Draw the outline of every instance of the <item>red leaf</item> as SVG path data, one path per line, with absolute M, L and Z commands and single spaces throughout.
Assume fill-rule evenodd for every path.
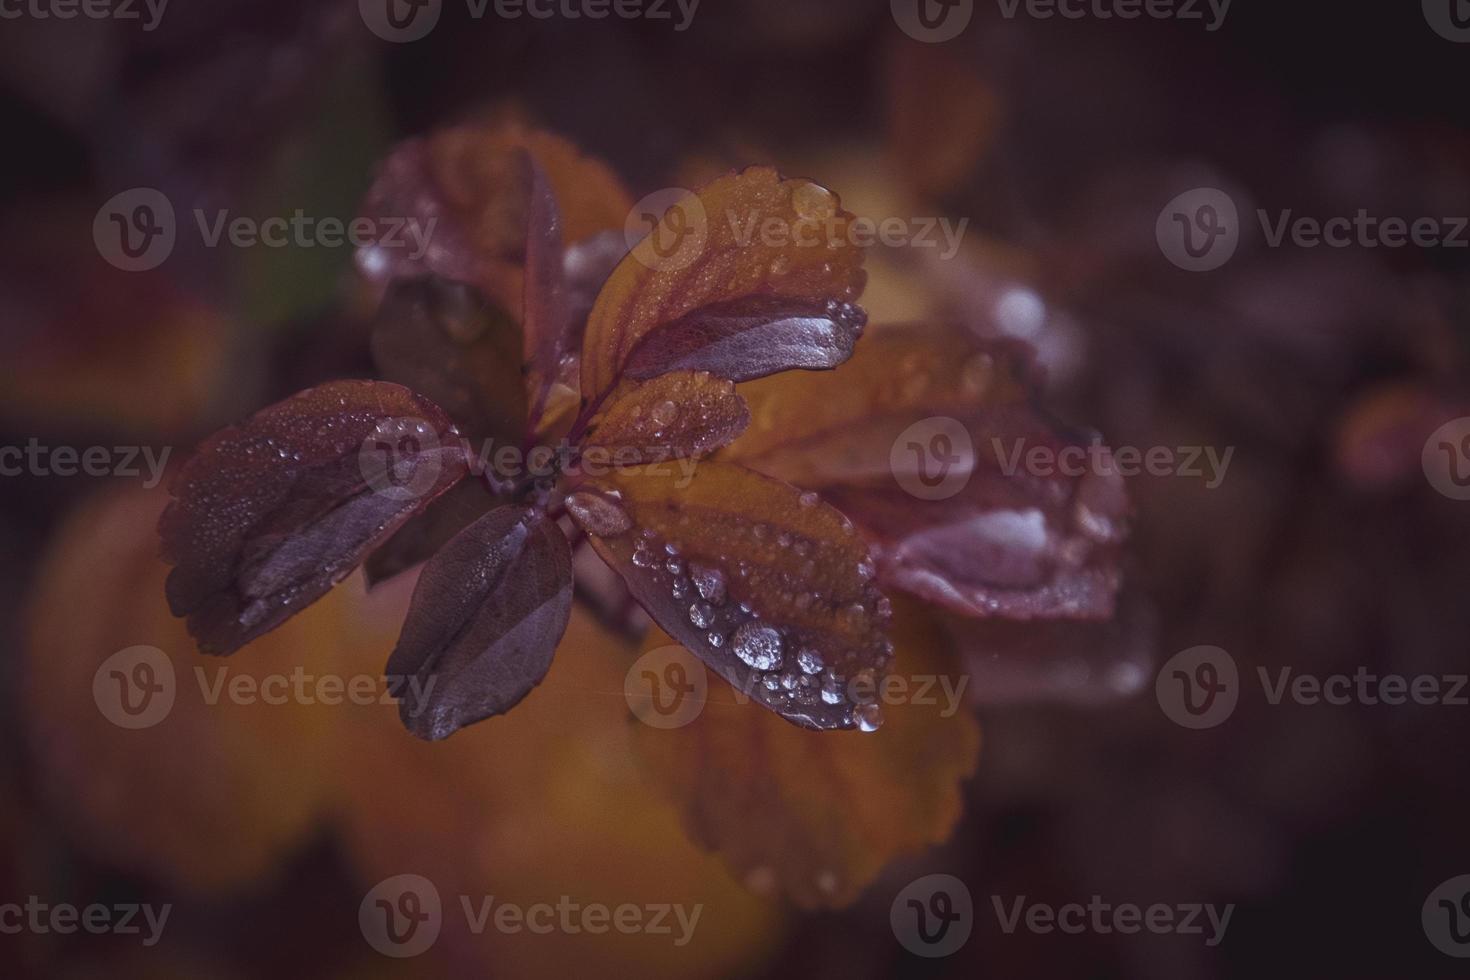
M 676 370 L 709 372 L 739 383 L 796 368 L 815 370 L 833 368 L 848 359 L 867 319 L 862 308 L 842 302 L 790 299 L 779 297 L 755 296 L 697 309 L 676 321 L 653 331 L 632 351 L 626 366 L 627 375 L 640 380 Z
M 561 531 L 536 508 L 507 506 L 488 513 L 459 534 L 429 562 L 419 580 L 399 641 L 388 662 L 387 673 L 393 680 L 404 726 L 423 739 L 444 739 L 460 728 L 508 710 L 525 697 L 545 676 L 570 614 L 573 584 L 569 544 Z
M 440 408 L 396 384 L 343 380 L 303 391 L 206 440 L 173 480 L 173 499 L 159 521 L 163 557 L 174 565 L 165 589 L 173 615 L 188 618 L 188 629 L 205 653 L 230 653 L 273 628 L 322 595 L 360 563 L 368 551 L 465 474 L 467 467 L 457 434 Z

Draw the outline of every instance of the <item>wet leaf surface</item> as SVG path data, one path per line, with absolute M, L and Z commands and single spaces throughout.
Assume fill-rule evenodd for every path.
M 394 534 L 368 556 L 364 564 L 365 577 L 369 587 L 374 587 L 426 561 L 463 529 L 504 501 L 490 493 L 482 480 L 466 479 L 456 484 L 406 521 Z
M 457 535 L 423 568 L 397 645 L 388 662 L 387 675 L 394 679 L 403 722 L 415 734 L 430 740 L 444 739 L 466 725 L 506 712 L 526 696 L 545 675 L 567 623 L 572 601 L 571 551 L 560 529 L 535 508 L 506 506 L 486 514 Z
M 810 312 L 810 304 L 853 304 L 863 288 L 862 253 L 846 233 L 853 216 L 842 209 L 836 195 L 809 181 L 783 178 L 771 168 L 753 168 L 718 179 L 649 220 L 653 229 L 613 271 L 589 317 L 582 352 L 582 392 L 593 401 L 614 385 L 636 347 L 656 330 L 706 307 L 759 298 L 774 301 L 769 313 L 789 320 L 791 303 Z M 861 313 L 840 306 L 832 308 L 835 319 L 858 322 Z M 692 342 L 687 339 L 671 343 L 669 351 L 683 356 Z M 691 320 L 680 331 L 687 336 L 714 327 L 697 328 Z
M 835 301 L 795 301 L 783 298 L 749 297 L 698 309 L 648 334 L 633 350 L 625 371 L 632 378 L 648 378 L 673 370 L 708 371 L 738 383 L 797 368 L 816 370 L 830 369 L 844 362 L 850 355 L 867 319 L 861 308 Z
M 798 725 L 817 729 L 871 727 L 881 724 L 881 712 L 855 702 L 847 686 L 855 676 L 877 681 L 891 660 L 891 644 L 885 635 L 889 606 L 872 581 L 873 570 L 865 544 L 839 513 L 792 486 L 736 466 L 707 460 L 685 473 L 668 464 L 642 471 L 622 470 L 568 498 L 568 510 L 589 533 L 596 551 L 623 576 L 632 594 L 657 622 L 739 691 Z
M 585 439 L 584 455 L 604 454 L 611 460 L 633 464 L 678 457 L 701 457 L 734 440 L 749 423 L 749 411 L 732 382 L 705 372 L 683 371 L 662 375 L 646 382 L 628 382 L 621 386 L 594 422 L 592 431 Z
M 396 384 L 346 380 L 315 387 L 262 410 L 242 424 L 211 436 L 179 471 L 170 489 L 174 498 L 158 522 L 164 558 L 176 567 L 167 580 L 167 599 L 175 615 L 188 618 L 189 630 L 205 653 L 230 653 L 280 624 L 349 574 L 375 545 L 466 473 L 463 451 L 440 409 Z

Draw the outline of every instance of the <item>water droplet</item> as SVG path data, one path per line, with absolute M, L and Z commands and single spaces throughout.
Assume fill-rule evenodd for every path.
M 795 188 L 792 194 L 792 205 L 797 214 L 803 219 L 812 220 L 827 219 L 836 213 L 836 199 L 832 192 L 815 183 L 806 182 Z
M 727 596 L 726 581 L 724 574 L 717 568 L 693 562 L 690 569 L 695 586 L 702 598 L 715 605 L 722 605 L 725 601 Z
M 800 669 L 807 674 L 817 674 L 823 669 L 823 661 L 819 652 L 811 648 L 804 648 L 798 654 L 797 659 Z
M 762 679 L 762 684 L 768 691 L 774 691 L 778 689 L 780 685 L 780 680 L 777 674 L 773 673 L 768 673 Z
M 665 426 L 672 424 L 678 416 L 678 407 L 673 400 L 665 400 L 651 409 L 650 417 L 658 426 Z
M 821 699 L 825 704 L 833 705 L 841 703 L 844 698 L 843 686 L 836 675 L 828 673 L 821 682 Z
M 682 577 L 678 577 L 673 580 L 671 588 L 671 592 L 674 599 L 682 599 L 687 597 L 689 590 L 689 580 Z
M 706 639 L 709 645 L 714 648 L 719 648 L 723 646 L 725 639 L 724 635 L 716 631 L 712 631 L 706 635 Z
M 860 731 L 867 732 L 873 732 L 879 729 L 884 721 L 881 706 L 875 703 L 860 705 L 854 709 L 853 716 Z
M 577 491 L 566 497 L 565 507 L 581 525 L 591 533 L 601 537 L 613 537 L 623 534 L 632 527 L 632 520 L 626 512 L 612 500 L 602 494 L 589 491 Z
M 819 501 L 819 496 L 814 492 L 804 492 L 799 496 L 798 501 L 800 506 L 809 508 L 816 506 Z
M 695 602 L 689 608 L 689 617 L 692 624 L 701 629 L 709 627 L 714 622 L 714 610 L 710 605 L 704 602 Z
M 666 570 L 672 575 L 678 576 L 683 574 L 683 563 L 676 559 L 671 558 L 665 564 Z
M 732 648 L 738 657 L 749 666 L 759 670 L 773 670 L 779 668 L 781 664 L 783 647 L 781 637 L 777 630 L 768 625 L 751 621 L 742 624 L 736 631 L 732 639 Z

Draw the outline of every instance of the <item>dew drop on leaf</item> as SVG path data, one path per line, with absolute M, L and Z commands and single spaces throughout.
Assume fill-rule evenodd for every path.
M 632 526 L 631 518 L 616 502 L 601 494 L 588 491 L 577 491 L 566 497 L 565 507 L 579 523 L 590 532 L 601 537 L 615 537 L 628 531 Z
M 750 667 L 760 670 L 773 670 L 779 668 L 782 658 L 782 640 L 777 630 L 771 626 L 752 621 L 742 624 L 736 631 L 732 639 L 732 648 L 738 657 Z

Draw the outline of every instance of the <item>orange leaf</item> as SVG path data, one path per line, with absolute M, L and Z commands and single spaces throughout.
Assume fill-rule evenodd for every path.
M 257 642 L 250 657 L 228 662 L 198 655 L 182 621 L 171 616 L 162 594 L 168 567 L 158 558 L 154 526 L 167 494 L 130 488 L 87 505 L 61 529 L 39 574 L 30 610 L 25 695 L 30 741 L 55 811 L 90 851 L 131 871 L 145 872 L 192 890 L 216 890 L 239 886 L 268 872 L 307 837 L 331 790 L 324 782 L 323 736 L 335 709 L 320 704 L 247 702 L 230 695 L 235 682 L 267 694 L 266 677 L 290 675 L 299 666 L 317 676 L 372 648 L 373 637 L 345 590 L 337 590 L 287 625 Z M 392 633 L 387 634 L 364 672 L 377 676 Z
M 894 674 L 872 695 L 882 701 L 888 721 L 876 734 L 814 733 L 791 727 L 742 700 L 739 692 L 715 683 L 708 685 L 708 700 L 696 716 L 680 727 L 635 726 L 635 742 L 653 783 L 672 795 L 694 840 L 719 853 L 752 890 L 780 893 L 803 907 L 843 905 L 853 901 L 890 859 L 946 840 L 962 810 L 961 782 L 972 773 L 978 760 L 979 727 L 960 701 L 963 676 L 924 616 L 901 614 L 896 621 L 899 628 Z M 655 629 L 644 643 L 652 651 L 673 642 Z
M 734 686 L 792 722 L 812 729 L 874 727 L 881 722 L 881 713 L 848 697 L 846 683 L 854 677 L 876 678 L 891 662 L 891 646 L 885 635 L 889 606 L 872 582 L 873 567 L 864 544 L 841 514 L 792 486 L 737 466 L 705 459 L 690 471 L 664 463 L 642 472 L 624 468 L 568 498 L 568 510 L 589 533 L 596 552 L 623 577 L 634 597 L 655 620 Z
M 600 451 L 635 462 L 674 457 L 696 457 L 705 455 L 735 439 L 749 423 L 749 411 L 732 382 L 704 372 L 672 372 L 646 382 L 626 381 L 592 424 L 591 432 L 584 440 L 584 457 Z
M 731 879 L 718 860 L 689 844 L 672 809 L 646 781 L 635 758 L 622 684 L 634 649 L 574 608 L 561 652 L 544 681 L 514 711 L 463 731 L 455 738 L 430 745 L 404 735 L 393 708 L 373 705 L 350 712 L 335 773 L 343 791 L 341 818 L 347 854 L 360 873 L 364 892 L 385 879 L 413 872 L 432 883 L 442 900 L 443 928 L 431 952 L 412 961 L 415 975 L 486 975 L 549 979 L 596 974 L 647 978 L 744 975 L 763 960 L 780 929 L 778 915 Z M 583 907 L 651 904 L 699 906 L 699 917 L 686 941 L 672 912 L 669 933 L 580 928 Z M 566 929 L 554 911 L 551 936 L 523 926 L 513 932 L 497 928 L 492 914 L 502 906 L 556 905 L 562 899 L 577 906 Z M 475 913 L 490 895 L 496 901 L 484 930 L 475 934 L 459 898 L 465 895 Z
M 770 168 L 753 168 L 718 179 L 667 209 L 649 234 L 623 259 L 603 288 L 588 320 L 582 356 L 582 395 L 593 402 L 612 388 L 637 344 L 658 327 L 677 321 L 699 308 L 754 298 L 787 300 L 803 303 L 853 303 L 863 288 L 862 253 L 846 232 L 853 215 L 841 209 L 837 196 L 808 180 L 784 179 Z

